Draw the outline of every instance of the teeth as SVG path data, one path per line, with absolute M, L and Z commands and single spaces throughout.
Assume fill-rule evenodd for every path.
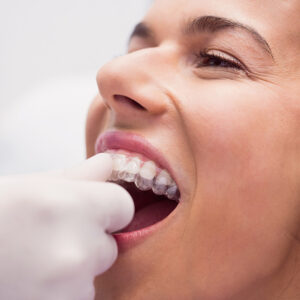
M 156 174 L 156 170 L 157 168 L 155 163 L 151 161 L 146 161 L 148 162 L 145 162 L 139 173 L 136 177 L 135 182 L 136 187 L 143 191 L 149 190 L 151 189 L 153 185 L 153 181 Z
M 162 170 L 159 174 L 155 179 L 152 189 L 155 194 L 160 195 L 164 195 L 168 188 L 168 187 L 172 182 L 171 176 L 169 174 L 166 170 Z
M 134 182 L 136 178 L 136 175 L 140 172 L 141 160 L 137 158 L 134 158 L 130 160 L 129 161 L 123 168 L 120 172 L 119 175 L 119 179 L 123 180 L 127 182 Z
M 153 180 L 156 174 L 156 170 L 157 170 L 156 164 L 152 161 L 146 161 L 140 171 L 140 176 L 144 178 L 145 179 L 149 180 Z
M 121 154 L 115 154 L 112 156 L 113 160 L 113 169 L 112 174 L 110 180 L 116 181 L 120 178 L 118 177 L 120 172 L 125 166 L 127 161 L 127 157 L 125 155 Z
M 179 199 L 179 191 L 175 183 L 173 185 L 168 188 L 165 194 L 169 199 L 178 201 Z
M 152 190 L 154 194 L 160 195 L 164 195 L 172 200 L 179 201 L 180 195 L 179 191 L 176 184 L 173 180 L 170 175 L 166 170 L 162 170 L 158 168 L 156 164 L 152 161 L 147 161 L 143 163 L 141 159 L 137 157 L 129 157 L 123 154 L 115 153 L 110 153 L 112 157 L 113 161 L 113 169 L 111 177 L 110 176 L 109 181 L 117 181 L 122 180 L 128 182 L 134 182 L 137 188 L 143 191 Z
M 151 190 L 153 184 L 153 180 L 150 180 L 146 179 L 139 175 L 137 175 L 135 180 L 135 184 L 137 188 L 143 191 Z

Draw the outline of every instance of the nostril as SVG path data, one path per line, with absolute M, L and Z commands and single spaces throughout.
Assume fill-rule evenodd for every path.
M 128 104 L 140 110 L 147 110 L 144 107 L 134 100 L 126 96 L 120 95 L 114 95 L 113 97 L 115 101 L 122 103 Z

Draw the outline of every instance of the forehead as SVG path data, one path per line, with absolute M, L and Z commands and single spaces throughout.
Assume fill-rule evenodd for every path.
M 154 0 L 152 7 L 156 12 L 164 13 L 165 17 L 172 18 L 178 16 L 183 16 L 195 13 L 201 13 L 206 14 L 212 13 L 227 17 L 238 17 L 242 18 L 251 16 L 257 19 L 275 18 L 277 24 L 279 16 L 284 17 L 291 17 L 293 14 L 295 19 L 299 19 L 300 0 L 222 0 L 224 1 L 216 0 Z M 250 21 L 252 20 L 246 19 Z
M 271 46 L 280 40 L 285 39 L 289 41 L 289 46 L 295 45 L 300 49 L 300 0 L 228 0 L 224 1 L 216 0 L 155 0 L 152 6 L 145 17 L 145 21 L 153 27 L 162 37 L 165 35 L 178 34 L 183 24 L 189 19 L 204 15 L 210 15 L 232 19 L 254 28 L 270 41 Z

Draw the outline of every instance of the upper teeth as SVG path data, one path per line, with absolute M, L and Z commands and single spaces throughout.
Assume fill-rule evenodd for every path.
M 128 182 L 134 182 L 137 188 L 144 191 L 152 189 L 153 192 L 158 195 L 163 195 L 167 196 L 171 200 L 179 201 L 180 195 L 177 185 L 166 170 L 161 170 L 153 161 L 149 161 L 143 162 L 139 157 L 135 156 L 127 155 L 114 152 L 109 152 L 113 160 L 113 170 L 109 181 L 117 181 L 122 180 Z

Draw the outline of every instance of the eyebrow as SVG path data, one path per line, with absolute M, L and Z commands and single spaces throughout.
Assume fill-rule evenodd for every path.
M 265 52 L 273 58 L 273 56 L 271 48 L 265 39 L 253 28 L 249 26 L 236 21 L 231 20 L 223 17 L 209 16 L 202 16 L 191 20 L 187 22 L 183 28 L 182 33 L 185 35 L 194 35 L 198 33 L 208 32 L 213 33 L 224 30 L 230 30 L 239 29 L 247 32 L 259 45 Z M 135 27 L 133 31 L 130 36 L 129 42 L 134 37 L 140 37 L 146 39 L 154 38 L 155 37 L 154 33 L 148 25 L 143 22 L 139 22 Z
M 146 24 L 143 22 L 139 22 L 134 28 L 127 43 L 127 45 L 129 45 L 131 41 L 134 37 L 139 37 L 145 39 L 151 39 L 155 37 L 154 33 L 150 27 Z

